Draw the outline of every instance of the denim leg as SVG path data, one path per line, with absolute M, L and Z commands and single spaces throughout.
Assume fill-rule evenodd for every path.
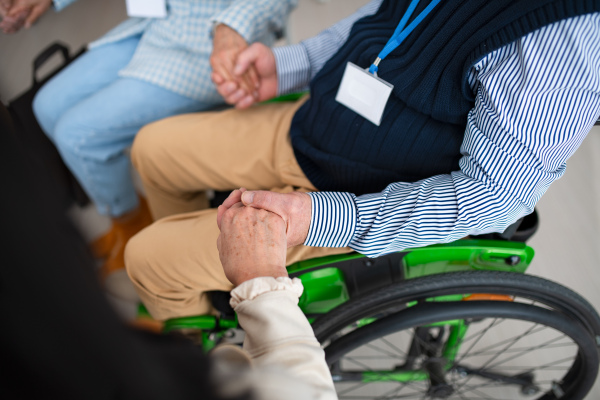
M 201 110 L 211 106 L 182 96 L 140 80 L 125 78 L 121 78 L 75 105 L 60 118 L 55 127 L 55 142 L 64 160 L 96 205 L 101 214 L 117 217 L 136 208 L 138 201 L 131 177 L 130 164 L 128 150 L 136 134 L 143 125 L 172 115 Z
M 37 93 L 33 102 L 33 110 L 40 125 L 49 138 L 54 140 L 56 123 L 63 114 L 76 104 L 118 79 L 118 71 L 125 67 L 131 59 L 139 42 L 139 36 L 91 49 L 82 55 L 45 84 Z

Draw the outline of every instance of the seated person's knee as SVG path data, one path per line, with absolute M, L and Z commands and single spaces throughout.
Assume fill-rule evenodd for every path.
M 163 144 L 160 139 L 165 136 L 165 132 L 156 128 L 157 123 L 152 123 L 145 126 L 140 129 L 133 142 L 131 149 L 131 162 L 139 173 L 143 176 L 147 175 L 146 173 L 156 162 L 160 154 Z
M 138 282 L 142 275 L 139 271 L 147 270 L 146 266 L 147 262 L 145 261 L 148 257 L 152 257 L 149 251 L 153 246 L 148 246 L 142 231 L 131 238 L 127 243 L 124 254 L 126 268 L 129 275 L 134 282 Z

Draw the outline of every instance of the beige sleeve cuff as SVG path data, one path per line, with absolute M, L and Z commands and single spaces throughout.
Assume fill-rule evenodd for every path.
M 232 308 L 235 308 L 245 301 L 253 300 L 257 297 L 265 293 L 275 291 L 288 291 L 296 297 L 296 299 L 299 299 L 303 291 L 303 287 L 300 279 L 296 278 L 291 279 L 287 277 L 280 277 L 276 278 L 270 277 L 260 277 L 246 281 L 231 291 L 231 297 L 230 304 Z

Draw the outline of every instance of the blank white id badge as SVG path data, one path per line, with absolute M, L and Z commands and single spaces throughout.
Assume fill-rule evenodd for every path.
M 127 14 L 131 17 L 158 18 L 165 18 L 167 15 L 166 4 L 166 0 L 126 0 Z
M 342 104 L 370 121 L 379 127 L 382 117 L 382 115 L 394 85 L 392 85 L 350 62 L 348 62 L 339 88 L 336 97 L 336 101 Z

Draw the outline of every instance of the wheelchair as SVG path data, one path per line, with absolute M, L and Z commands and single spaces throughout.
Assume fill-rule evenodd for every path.
M 575 292 L 552 281 L 524 274 L 534 257 L 534 250 L 524 242 L 538 227 L 535 213 L 500 234 L 468 238 L 451 243 L 411 249 L 372 259 L 356 253 L 306 260 L 288 266 L 289 276 L 301 279 L 305 289 L 299 302 L 325 352 L 340 399 L 584 399 L 596 380 L 599 365 L 600 318 L 592 306 Z M 213 303 L 221 315 L 185 317 L 165 321 L 164 332 L 192 329 L 201 331 L 201 344 L 206 351 L 237 336 L 241 331 L 225 292 L 213 292 Z

